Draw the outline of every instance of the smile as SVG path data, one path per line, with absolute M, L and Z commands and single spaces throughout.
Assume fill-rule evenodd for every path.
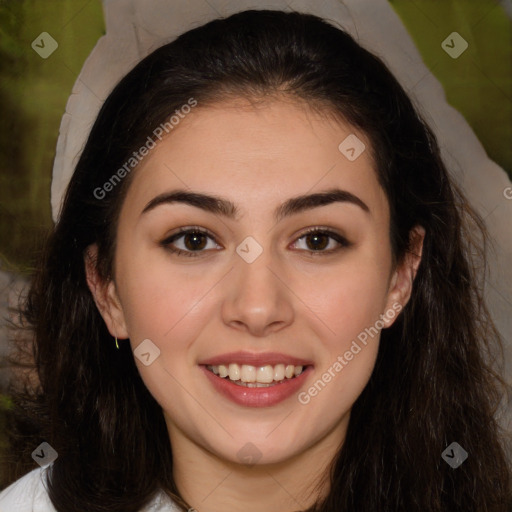
M 305 380 L 313 373 L 313 365 L 299 366 L 280 364 L 274 365 L 256 366 L 231 363 L 232 364 L 206 365 L 200 366 L 212 388 L 230 401 L 238 405 L 248 407 L 268 407 L 275 406 L 297 394 L 305 384 Z M 253 382 L 244 382 L 241 378 L 242 374 L 246 380 L 255 378 Z M 267 382 L 259 382 L 263 379 Z
M 303 371 L 303 366 L 299 365 L 286 364 L 255 366 L 244 364 L 228 363 L 230 364 L 208 365 L 207 369 L 219 377 L 227 379 L 237 385 L 251 388 L 260 387 L 269 387 L 281 383 L 287 379 L 291 379 L 300 375 Z

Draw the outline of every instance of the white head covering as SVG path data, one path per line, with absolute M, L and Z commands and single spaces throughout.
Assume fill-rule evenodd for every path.
M 296 0 L 251 1 L 245 0 L 189 0 L 185 1 L 151 0 L 104 0 L 107 32 L 98 42 L 85 63 L 72 91 L 61 124 L 54 165 L 51 195 L 53 218 L 57 220 L 63 195 L 96 116 L 103 102 L 117 82 L 140 60 L 153 50 L 184 32 L 218 17 L 224 17 L 249 8 L 293 10 L 315 14 L 341 25 L 362 45 L 383 59 L 418 106 L 438 137 L 445 162 L 458 183 L 462 186 L 473 205 L 486 220 L 491 235 L 497 242 L 497 250 L 490 261 L 491 273 L 486 292 L 498 327 L 506 340 L 512 340 L 512 323 L 510 290 L 512 286 L 512 232 L 510 225 L 512 218 L 512 200 L 507 200 L 504 192 L 511 184 L 505 172 L 487 157 L 484 149 L 463 116 L 446 102 L 443 88 L 426 66 L 401 21 L 387 0 L 324 0 L 320 1 Z M 508 361 L 512 363 L 512 343 L 507 347 Z M 441 47 L 441 39 L 439 45 L 440 58 L 449 58 Z M 507 370 L 509 377 L 512 373 L 510 366 Z

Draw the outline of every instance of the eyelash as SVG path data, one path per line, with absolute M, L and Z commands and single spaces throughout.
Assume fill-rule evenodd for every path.
M 202 250 L 198 251 L 186 251 L 173 247 L 171 244 L 180 238 L 188 234 L 200 234 L 211 238 L 216 244 L 217 242 L 213 234 L 209 231 L 205 229 L 197 227 L 192 227 L 190 228 L 184 229 L 163 240 L 160 245 L 164 247 L 171 252 L 179 256 L 197 257 L 206 251 Z M 296 240 L 297 241 L 311 234 L 319 234 L 326 235 L 330 238 L 334 239 L 339 245 L 336 249 L 315 251 L 311 250 L 309 251 L 311 256 L 326 256 L 334 253 L 344 248 L 348 248 L 353 244 L 346 239 L 346 238 L 328 229 L 320 227 L 314 227 L 307 230 L 299 236 Z

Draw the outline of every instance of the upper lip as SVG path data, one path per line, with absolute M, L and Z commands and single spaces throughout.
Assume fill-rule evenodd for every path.
M 264 366 L 269 365 L 273 366 L 280 364 L 299 366 L 305 366 L 312 365 L 312 362 L 308 360 L 281 353 L 271 352 L 258 353 L 242 351 L 237 351 L 215 356 L 201 361 L 197 364 L 204 365 L 215 366 L 225 364 L 235 363 L 239 365 Z

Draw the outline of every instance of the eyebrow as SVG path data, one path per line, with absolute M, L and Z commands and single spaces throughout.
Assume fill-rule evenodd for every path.
M 191 192 L 183 190 L 176 190 L 161 194 L 149 201 L 142 211 L 141 215 L 153 210 L 157 207 L 165 204 L 180 203 L 196 207 L 206 211 L 232 219 L 236 219 L 240 212 L 237 206 L 229 200 L 218 196 L 208 195 L 196 192 Z M 361 208 L 366 213 L 371 214 L 368 206 L 358 197 L 347 191 L 336 188 L 322 192 L 303 195 L 291 198 L 277 208 L 274 213 L 275 220 L 279 221 L 286 217 L 319 207 L 335 203 L 347 203 L 355 205 Z

